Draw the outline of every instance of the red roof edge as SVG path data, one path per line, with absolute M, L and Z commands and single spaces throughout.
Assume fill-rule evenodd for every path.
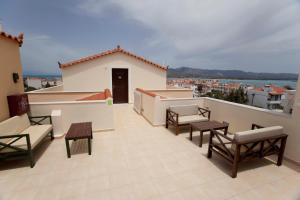
M 21 47 L 23 43 L 23 39 L 24 35 L 25 34 L 21 33 L 17 36 L 14 36 L 5 32 L 1 31 L 3 32 L 0 32 L 0 36 L 1 35 L 5 37 L 13 40 L 17 42 L 18 42 L 19 46 L 20 47 Z
M 81 59 L 76 60 L 64 63 L 62 63 L 58 62 L 60 68 L 64 68 L 68 67 L 84 62 L 92 60 L 119 52 L 137 59 L 141 61 L 154 66 L 158 68 L 166 71 L 168 68 L 168 66 L 163 66 L 155 63 L 144 58 L 140 56 L 138 56 L 130 52 L 123 49 L 118 45 L 117 48 L 93 55 L 81 58 Z

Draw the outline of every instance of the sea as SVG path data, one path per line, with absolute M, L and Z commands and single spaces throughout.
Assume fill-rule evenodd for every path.
M 293 88 L 294 89 L 296 89 L 297 81 L 295 80 L 247 80 L 229 79 L 220 79 L 218 80 L 222 83 L 240 83 L 244 85 L 253 85 L 257 87 L 263 87 L 265 85 L 270 85 L 270 84 L 282 87 L 285 86 L 289 86 Z
M 222 83 L 240 83 L 244 85 L 249 85 L 257 87 L 262 87 L 266 85 L 271 85 L 269 84 L 275 85 L 280 87 L 289 86 L 294 89 L 296 89 L 297 84 L 297 80 L 259 80 L 235 79 L 215 79 L 218 80 Z M 209 80 L 213 80 L 212 79 L 194 78 L 191 79 Z M 181 78 L 167 78 L 171 80 L 174 79 L 183 79 Z M 190 79 L 189 77 L 188 79 Z

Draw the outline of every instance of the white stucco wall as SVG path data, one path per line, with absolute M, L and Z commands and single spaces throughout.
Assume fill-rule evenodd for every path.
M 172 105 L 183 105 L 196 104 L 200 106 L 211 110 L 211 120 L 226 121 L 230 123 L 229 131 L 233 133 L 238 131 L 249 130 L 253 122 L 265 126 L 272 126 L 279 125 L 284 127 L 284 132 L 289 135 L 286 147 L 285 157 L 297 162 L 300 163 L 300 98 L 300 82 L 298 81 L 293 113 L 289 114 L 276 112 L 269 110 L 246 105 L 239 104 L 221 100 L 209 98 L 188 99 L 161 99 L 158 97 L 151 97 L 152 99 L 151 103 L 142 99 L 142 106 L 144 110 L 147 110 L 147 114 L 143 116 L 153 125 L 163 125 L 165 122 L 165 116 L 166 108 Z M 300 81 L 300 75 L 299 76 Z
M 256 107 L 264 108 L 268 108 L 268 103 L 267 105 L 268 99 L 268 94 L 266 92 L 250 90 L 248 92 L 248 104 Z M 253 93 L 254 95 L 254 100 L 253 97 Z
M 32 116 L 50 115 L 55 110 L 61 110 L 61 116 L 57 117 L 52 121 L 56 124 L 53 124 L 55 130 L 60 130 L 57 132 L 55 131 L 55 136 L 60 136 L 66 133 L 70 127 L 71 123 L 92 121 L 92 125 L 93 131 L 98 131 L 105 130 L 114 129 L 114 119 L 113 106 L 107 104 L 107 100 L 100 100 L 96 101 L 74 101 L 52 102 L 38 102 L 30 103 L 31 112 Z
M 61 69 L 62 73 L 63 83 L 65 91 L 100 91 L 109 88 L 112 92 L 112 68 L 128 68 L 129 92 L 129 103 L 133 103 L 133 93 L 135 88 L 154 89 L 166 89 L 166 71 L 121 53 L 116 53 L 101 58 L 90 61 L 85 62 Z

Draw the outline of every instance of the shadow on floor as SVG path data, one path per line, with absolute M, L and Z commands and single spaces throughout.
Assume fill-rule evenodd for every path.
M 0 166 L 0 171 L 1 171 L 20 168 L 25 167 L 30 167 L 27 157 L 23 156 L 22 157 L 11 159 L 13 160 L 6 160 L 0 161 L 1 165 Z M 33 155 L 35 163 L 37 164 L 39 159 L 40 159 L 51 144 L 51 141 L 49 137 L 45 138 L 43 142 L 42 141 L 33 152 Z
M 72 143 L 70 145 L 71 157 L 72 155 L 81 154 L 88 153 L 88 140 L 86 139 L 79 139 L 81 140 L 72 141 Z

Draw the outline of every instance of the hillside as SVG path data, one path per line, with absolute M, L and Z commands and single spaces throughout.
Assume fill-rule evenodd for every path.
M 208 78 L 229 79 L 243 79 L 264 80 L 297 80 L 298 76 L 297 74 L 287 73 L 263 73 L 247 72 L 239 70 L 215 70 L 201 69 L 185 67 L 182 67 L 178 68 L 169 68 L 168 73 L 168 78 Z

